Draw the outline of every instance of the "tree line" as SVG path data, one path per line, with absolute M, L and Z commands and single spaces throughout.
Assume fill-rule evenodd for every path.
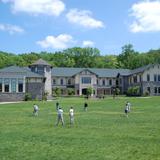
M 122 46 L 122 52 L 118 55 L 102 55 L 98 49 L 96 48 L 81 48 L 79 47 L 69 48 L 62 51 L 54 52 L 45 52 L 35 53 L 35 52 L 19 54 L 14 54 L 1 51 L 0 52 L 0 68 L 13 65 L 22 66 L 27 66 L 31 64 L 37 60 L 41 58 L 45 60 L 54 67 L 72 67 L 93 68 L 119 68 L 134 69 L 148 64 L 155 63 L 160 63 L 160 49 L 154 50 L 150 50 L 147 52 L 141 53 L 137 51 L 134 50 L 133 45 L 129 44 Z

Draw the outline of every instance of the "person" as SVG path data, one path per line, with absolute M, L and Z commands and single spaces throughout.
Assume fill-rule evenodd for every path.
M 60 107 L 59 106 L 57 113 L 57 121 L 56 125 L 57 127 L 60 121 L 62 122 L 62 126 L 64 126 L 63 112 L 63 109 Z
M 56 111 L 58 111 L 59 107 L 59 102 L 56 102 Z
M 88 111 L 87 110 L 88 105 L 86 101 L 84 104 L 84 111 Z
M 131 103 L 127 101 L 128 108 L 128 112 L 132 111 L 131 110 Z
M 125 108 L 125 114 L 127 118 L 128 116 L 129 108 L 127 102 Z
M 38 105 L 34 104 L 33 107 L 34 111 L 33 109 L 33 114 L 34 116 L 38 116 L 38 112 L 39 108 Z
M 69 113 L 70 121 L 70 125 L 73 125 L 74 123 L 74 111 L 73 107 L 70 107 Z

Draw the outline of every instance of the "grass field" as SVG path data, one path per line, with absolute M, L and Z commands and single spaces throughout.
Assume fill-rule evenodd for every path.
M 65 113 L 64 117 L 65 121 L 65 127 L 60 126 L 55 127 L 56 118 L 55 105 L 56 101 L 50 102 L 36 102 L 40 106 L 39 117 L 32 117 L 33 104 L 34 102 L 27 102 L 16 104 L 12 104 L 0 105 L 0 160 L 160 160 L 160 97 L 138 98 L 129 98 L 121 97 L 114 100 L 111 98 L 107 98 L 103 100 L 88 100 L 89 107 L 87 112 L 83 112 L 83 107 L 84 99 L 80 98 L 63 98 L 58 100 L 63 108 Z M 75 114 L 75 127 L 69 127 L 69 120 L 68 111 L 71 104 L 74 106 Z M 128 99 L 132 105 L 131 112 L 128 118 L 124 116 L 124 104 Z

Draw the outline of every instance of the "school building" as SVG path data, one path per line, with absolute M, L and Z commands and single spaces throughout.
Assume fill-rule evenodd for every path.
M 48 99 L 52 99 L 52 93 L 56 88 L 60 88 L 62 95 L 68 95 L 67 89 L 72 88 L 77 96 L 86 95 L 87 88 L 91 87 L 94 91 L 92 95 L 93 96 L 105 95 L 109 95 L 113 94 L 113 89 L 119 88 L 121 94 L 125 94 L 129 87 L 136 86 L 140 86 L 140 94 L 143 95 L 146 91 L 151 95 L 160 95 L 160 64 L 152 64 L 139 68 L 133 70 L 125 69 L 108 69 L 86 68 L 59 68 L 53 67 L 45 61 L 41 59 L 27 67 L 12 66 L 0 69 L 0 101 L 15 101 L 24 100 L 25 94 L 27 93 L 31 94 L 32 98 L 41 100 L 44 93 L 47 92 L 48 94 Z

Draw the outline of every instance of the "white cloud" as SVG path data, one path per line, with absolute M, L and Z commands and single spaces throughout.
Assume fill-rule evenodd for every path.
M 0 24 L 0 30 L 2 31 L 6 31 L 10 33 L 10 34 L 19 33 L 23 33 L 24 31 L 24 29 L 16 25 L 6 24 Z
M 94 43 L 95 44 L 93 41 L 85 40 L 87 41 L 83 41 L 82 46 L 85 47 L 94 47 Z
M 2 2 L 7 3 L 11 3 L 11 7 L 13 12 L 25 12 L 30 14 L 37 15 L 41 14 L 48 15 L 58 16 L 63 12 L 65 8 L 65 4 L 60 0 L 2 0 Z
M 74 42 L 73 39 L 74 38 L 70 35 L 66 34 L 61 34 L 56 37 L 54 36 L 47 36 L 44 40 L 40 41 L 37 42 L 37 44 L 41 46 L 43 48 L 48 48 L 59 49 L 63 49 L 68 48 L 68 46 Z
M 92 13 L 90 11 L 86 10 L 71 9 L 66 15 L 67 18 L 69 22 L 74 23 L 72 24 L 77 24 L 87 28 L 103 28 L 104 26 L 103 22 L 95 19 L 93 18 L 92 17 Z
M 131 16 L 133 16 L 135 18 L 133 22 L 130 26 L 130 30 L 135 33 L 138 32 L 153 32 L 160 31 L 160 0 L 158 0 L 152 1 L 148 0 L 146 1 L 142 1 L 134 4 L 131 9 Z

